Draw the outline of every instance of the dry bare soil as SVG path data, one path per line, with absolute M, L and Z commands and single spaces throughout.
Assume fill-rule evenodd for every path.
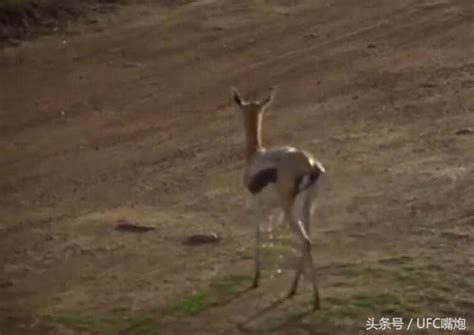
M 474 116 L 474 14 L 472 0 L 278 0 L 224 1 L 207 0 L 137 4 L 88 22 L 77 23 L 56 34 L 2 49 L 0 55 L 0 195 L 0 334 L 115 334 L 127 335 L 178 334 L 364 334 L 368 317 L 403 317 L 405 331 L 387 331 L 383 334 L 472 334 L 474 330 Z M 295 252 L 289 232 L 279 227 L 284 237 L 265 249 L 266 268 L 260 289 L 249 290 L 252 267 L 254 217 L 240 181 L 243 164 L 242 129 L 229 100 L 229 85 L 236 85 L 245 92 L 261 91 L 276 83 L 280 88 L 265 123 L 264 136 L 267 145 L 292 144 L 314 152 L 328 169 L 330 182 L 318 200 L 312 230 L 315 259 L 322 298 L 322 310 L 311 312 L 308 281 L 293 300 L 281 299 L 289 289 Z M 467 330 L 442 331 L 431 328 L 406 330 L 409 319 L 419 317 L 465 317 Z M 183 246 L 182 241 L 191 234 L 213 231 L 223 237 L 219 243 L 200 246 Z M 120 219 L 149 226 L 156 229 L 141 234 L 114 230 Z

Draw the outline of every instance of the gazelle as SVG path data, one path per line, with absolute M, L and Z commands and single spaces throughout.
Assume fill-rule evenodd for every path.
M 232 87 L 231 92 L 232 99 L 238 107 L 242 119 L 245 132 L 245 154 L 246 162 L 244 174 L 244 184 L 250 193 L 260 200 L 270 198 L 276 201 L 275 205 L 282 209 L 284 219 L 296 234 L 301 242 L 301 256 L 298 262 L 295 275 L 288 297 L 293 296 L 296 292 L 299 281 L 306 264 L 309 268 L 311 281 L 313 289 L 313 309 L 320 309 L 319 295 L 311 250 L 312 243 L 309 235 L 310 231 L 310 222 L 314 192 L 325 172 L 324 167 L 310 153 L 289 146 L 266 148 L 262 147 L 262 121 L 265 110 L 269 105 L 274 97 L 275 89 L 262 101 L 252 100 L 244 100 L 236 88 Z M 260 265 L 261 261 L 260 242 L 261 221 L 257 221 L 256 228 L 255 274 L 252 287 L 258 287 L 260 275 Z M 265 208 L 259 208 L 263 213 Z

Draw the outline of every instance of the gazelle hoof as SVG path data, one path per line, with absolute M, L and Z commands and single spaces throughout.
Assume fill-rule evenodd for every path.
M 254 279 L 253 283 L 252 284 L 252 288 L 258 288 L 259 284 L 259 280 L 258 279 Z
M 320 305 L 319 300 L 315 300 L 313 303 L 313 309 L 314 311 L 319 310 L 320 310 Z
M 261 271 L 257 270 L 254 277 L 253 281 L 252 288 L 257 288 L 259 286 L 260 272 Z

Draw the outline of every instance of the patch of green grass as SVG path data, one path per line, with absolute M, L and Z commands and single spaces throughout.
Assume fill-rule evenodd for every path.
M 251 282 L 251 277 L 246 275 L 231 274 L 213 281 L 207 289 L 200 291 L 198 291 L 187 297 L 185 297 L 173 304 L 164 308 L 161 313 L 163 317 L 179 319 L 194 315 L 211 306 L 227 301 L 236 297 L 241 292 L 243 287 L 249 286 Z
M 159 324 L 151 318 L 138 318 L 138 319 L 132 322 L 124 331 L 127 335 L 159 335 Z M 113 333 L 116 334 L 116 332 Z
M 335 322 L 344 318 L 361 319 L 375 313 L 379 314 L 399 316 L 413 316 L 419 312 L 418 308 L 406 299 L 402 294 L 367 290 L 360 290 L 359 292 L 343 297 L 329 297 L 324 300 L 324 307 L 314 315 L 316 319 L 322 319 Z
M 410 313 L 415 313 L 422 308 L 429 309 L 432 304 L 450 304 L 453 300 L 453 293 L 461 293 L 468 294 L 473 283 L 461 276 L 453 278 L 453 274 L 444 272 L 442 267 L 427 260 L 406 256 L 395 257 L 383 259 L 377 262 L 368 264 L 350 264 L 343 267 L 341 271 L 342 278 L 333 287 L 334 289 L 343 288 L 350 291 L 351 286 L 358 290 L 371 290 L 379 301 L 370 301 L 373 306 L 382 307 L 388 299 L 396 302 L 386 310 L 401 313 L 406 310 Z M 365 300 L 359 296 L 355 296 L 356 301 L 359 305 Z
M 376 311 L 384 315 L 388 315 L 388 314 L 399 317 L 408 316 L 412 316 L 419 313 L 419 308 L 407 299 L 407 298 L 403 293 L 397 292 L 394 293 L 390 292 L 367 291 L 365 292 L 357 293 L 350 298 L 350 303 L 358 308 L 363 309 L 368 313 Z
M 401 265 L 411 265 L 415 262 L 415 258 L 411 256 L 406 255 L 403 255 L 399 256 L 382 259 L 378 262 L 383 263 L 389 263 Z
M 194 315 L 198 313 L 217 302 L 216 298 L 211 292 L 206 290 L 207 291 L 198 291 L 187 297 L 183 298 L 172 305 L 167 307 L 161 311 L 162 318 L 163 317 L 179 319 Z
M 159 328 L 168 322 L 174 322 L 195 315 L 212 306 L 224 303 L 236 297 L 247 288 L 250 287 L 252 279 L 249 275 L 231 274 L 216 279 L 212 281 L 208 288 L 200 290 L 178 300 L 172 304 L 151 312 L 147 312 L 139 315 L 127 315 L 127 308 L 121 307 L 112 307 L 105 313 L 93 319 L 82 317 L 79 313 L 70 311 L 60 311 L 47 314 L 43 319 L 45 323 L 51 327 L 58 328 L 67 328 L 73 330 L 81 330 L 99 334 L 117 334 L 118 330 L 124 331 L 129 335 L 159 335 Z
M 344 299 L 340 298 L 332 297 L 333 298 L 328 297 L 324 302 L 324 305 L 320 311 L 319 310 L 315 318 L 322 320 L 328 321 L 333 320 L 338 320 L 350 317 L 355 317 L 358 313 L 356 306 L 352 304 L 348 304 Z
M 290 330 L 308 327 L 322 333 L 333 333 L 339 330 L 349 333 L 353 333 L 365 329 L 365 323 L 369 317 L 379 318 L 384 317 L 390 318 L 400 317 L 404 320 L 414 317 L 425 317 L 427 313 L 437 313 L 453 315 L 461 315 L 466 306 L 471 306 L 468 299 L 472 283 L 462 277 L 452 273 L 447 273 L 441 266 L 434 264 L 432 260 L 405 256 L 401 256 L 368 263 L 344 264 L 332 268 L 335 273 L 336 278 L 330 286 L 323 290 L 321 300 L 321 309 L 312 314 L 309 300 L 284 312 L 279 312 L 267 319 L 262 320 L 258 326 L 257 332 L 276 334 L 290 333 Z
M 358 285 L 372 282 L 387 284 L 391 283 L 396 287 L 405 290 L 417 290 L 421 287 L 426 287 L 434 285 L 438 280 L 437 275 L 440 271 L 439 267 L 431 265 L 425 265 L 422 261 L 418 261 L 411 257 L 404 256 L 389 258 L 383 259 L 378 262 L 370 264 L 349 264 L 344 266 L 341 271 L 341 275 L 349 281 L 356 281 Z
M 398 293 L 385 292 L 376 289 L 372 290 L 366 287 L 349 294 L 336 294 L 322 298 L 322 305 L 320 310 L 313 312 L 311 310 L 311 305 L 309 302 L 296 306 L 291 307 L 291 310 L 275 316 L 275 315 L 261 322 L 257 329 L 257 333 L 267 334 L 292 333 L 290 330 L 302 328 L 316 329 L 323 334 L 327 333 L 329 334 L 339 330 L 363 330 L 366 322 L 369 317 L 401 317 L 404 319 L 411 317 L 416 317 L 420 312 L 416 305 L 406 299 L 405 295 Z
M 212 282 L 210 286 L 212 290 L 214 290 L 217 295 L 222 299 L 232 299 L 240 293 L 244 287 L 249 287 L 252 282 L 252 277 L 248 275 L 236 274 L 232 274 L 223 277 L 219 279 Z
M 33 8 L 33 1 L 31 0 L 0 0 L 0 11 L 4 10 L 10 12 L 20 12 L 26 9 Z
M 237 274 L 231 274 L 212 281 L 209 287 L 182 298 L 170 305 L 166 306 L 159 310 L 152 316 L 148 318 L 137 319 L 129 324 L 126 328 L 127 334 L 134 335 L 158 335 L 160 326 L 169 322 L 175 322 L 197 314 L 210 307 L 229 301 L 237 296 L 246 288 L 250 286 L 252 278 L 250 276 Z
M 62 326 L 70 329 L 79 330 L 92 330 L 96 327 L 96 323 L 92 320 L 84 317 L 77 313 L 72 311 L 59 311 L 57 312 L 53 312 L 45 316 L 44 319 L 47 325 L 51 327 L 58 328 L 56 327 Z

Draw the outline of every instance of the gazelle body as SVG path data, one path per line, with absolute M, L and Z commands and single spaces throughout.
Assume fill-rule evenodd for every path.
M 271 198 L 275 205 L 282 209 L 285 220 L 301 241 L 301 256 L 291 288 L 288 296 L 293 296 L 296 292 L 299 280 L 304 268 L 305 264 L 309 267 L 311 280 L 313 288 L 314 308 L 319 308 L 319 296 L 311 251 L 311 240 L 309 234 L 312 202 L 314 191 L 325 172 L 324 167 L 309 153 L 293 147 L 288 146 L 272 148 L 263 148 L 261 138 L 263 112 L 273 99 L 273 92 L 264 101 L 245 101 L 236 89 L 232 87 L 231 92 L 232 98 L 239 108 L 243 120 L 246 143 L 245 150 L 246 164 L 244 174 L 244 184 L 250 193 L 257 197 Z M 256 225 L 256 242 L 254 287 L 258 286 L 260 275 L 260 230 L 261 220 Z

